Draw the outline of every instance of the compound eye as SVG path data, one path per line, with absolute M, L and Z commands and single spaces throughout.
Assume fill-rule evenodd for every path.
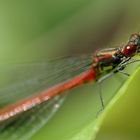
M 136 52 L 136 46 L 134 45 L 128 45 L 124 47 L 121 51 L 121 53 L 127 57 L 133 56 Z

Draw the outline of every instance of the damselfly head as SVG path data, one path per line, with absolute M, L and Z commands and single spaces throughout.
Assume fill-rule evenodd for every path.
M 133 57 L 131 56 L 136 55 L 134 54 L 140 52 L 140 34 L 136 33 L 135 33 L 131 35 L 127 44 L 127 45 L 122 48 L 121 52 L 124 56 L 129 57 Z
M 128 44 L 135 45 L 137 46 L 140 45 L 140 34 L 136 33 L 135 33 L 130 36 Z
M 130 36 L 128 44 L 135 45 L 137 47 L 136 50 L 138 52 L 140 52 L 140 34 L 136 33 L 135 33 Z

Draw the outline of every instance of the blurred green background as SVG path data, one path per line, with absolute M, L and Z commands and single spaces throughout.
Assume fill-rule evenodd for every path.
M 0 63 L 8 65 L 10 63 L 23 63 L 35 61 L 46 61 L 57 57 L 78 54 L 90 53 L 99 48 L 106 47 L 112 47 L 120 45 L 126 42 L 131 33 L 138 32 L 140 31 L 140 14 L 139 6 L 140 2 L 138 0 L 134 1 L 110 0 L 73 0 L 69 1 L 63 0 L 25 0 L 24 1 L 18 0 L 0 0 Z M 67 100 L 64 107 L 61 108 L 56 115 L 50 121 L 46 127 L 41 129 L 31 140 L 46 139 L 53 140 L 58 139 L 65 140 L 72 139 L 79 131 L 92 122 L 92 118 L 95 113 L 92 109 L 94 100 L 93 89 L 93 82 L 85 86 L 71 90 L 72 93 Z M 121 113 L 117 124 L 117 129 L 111 126 L 112 120 L 117 118 L 110 117 L 107 123 L 109 127 L 106 128 L 98 139 L 105 139 L 105 136 L 109 136 L 110 139 L 115 139 L 114 134 L 107 130 L 111 128 L 116 130 L 116 134 L 120 127 L 118 122 L 120 122 L 124 121 L 126 116 L 123 118 Z M 7 81 L 9 77 L 2 77 L 0 82 Z M 125 103 L 125 107 L 129 107 L 133 104 L 131 103 Z M 131 132 L 127 130 L 128 126 L 122 128 L 129 134 Z M 134 138 L 132 133 L 132 139 L 136 139 L 140 138 L 138 135 Z M 123 135 L 123 131 L 122 131 L 123 140 L 126 138 L 127 134 Z M 120 133 L 116 135 L 117 140 Z M 76 121 L 78 125 L 74 126 Z M 76 140 L 82 140 L 77 137 Z M 139 126 L 136 130 L 140 130 Z M 82 116 L 81 121 L 79 118 Z M 74 121 L 74 124 L 70 123 Z M 78 93 L 80 94 L 73 94 Z
M 135 2 L 127 2 L 119 0 L 118 1 L 106 0 L 74 0 L 68 1 L 60 0 L 58 1 L 54 0 L 50 1 L 46 0 L 23 1 L 17 0 L 10 1 L 6 0 L 1 0 L 0 3 L 0 42 L 1 48 L 0 52 L 1 62 L 5 63 L 9 61 L 15 62 L 32 60 L 41 59 L 46 59 L 46 57 L 51 57 L 62 54 L 63 55 L 67 53 L 80 53 L 90 52 L 95 49 L 114 44 L 117 45 L 124 42 L 128 37 L 131 33 L 139 31 L 139 3 Z

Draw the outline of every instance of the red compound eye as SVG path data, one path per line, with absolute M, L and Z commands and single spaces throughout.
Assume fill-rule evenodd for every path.
M 133 56 L 135 54 L 136 50 L 136 46 L 134 45 L 128 45 L 124 47 L 121 51 L 121 53 L 127 57 Z

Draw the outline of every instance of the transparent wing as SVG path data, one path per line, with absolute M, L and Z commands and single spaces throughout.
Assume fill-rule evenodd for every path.
M 72 57 L 59 59 L 47 62 L 29 63 L 21 64 L 17 64 L 1 65 L 0 74 L 1 79 L 0 84 L 0 106 L 4 106 L 5 105 L 16 101 L 32 95 L 37 93 L 42 90 L 64 81 L 78 74 L 88 68 L 90 63 L 90 56 L 86 56 L 82 55 L 84 56 L 70 58 Z
M 65 99 L 66 97 L 66 95 L 62 95 L 58 96 L 52 98 L 54 99 L 47 101 L 49 102 L 45 102 L 26 112 L 24 112 L 12 120 L 8 120 L 8 122 L 4 122 L 4 123 L 0 125 L 0 138 L 4 140 L 27 140 L 31 138 L 33 134 L 34 134 L 48 122 L 56 112 L 59 108 Z
M 1 65 L 0 74 L 1 78 L 0 85 L 0 104 L 1 108 L 6 105 L 35 94 L 56 84 L 64 81 L 78 74 L 88 68 L 91 62 L 90 57 L 90 55 L 85 56 L 84 54 L 83 56 L 75 57 L 71 57 L 63 58 L 46 62 L 34 62 L 18 64 Z M 52 98 L 52 99 L 37 106 L 32 109 L 17 116 L 17 117 L 0 124 L 0 135 L 2 139 L 11 140 L 22 140 L 30 138 L 34 133 L 49 121 L 49 120 L 55 113 L 61 105 L 66 97 L 66 94 L 64 94 Z M 10 133 L 10 137 L 9 139 L 9 135 Z

